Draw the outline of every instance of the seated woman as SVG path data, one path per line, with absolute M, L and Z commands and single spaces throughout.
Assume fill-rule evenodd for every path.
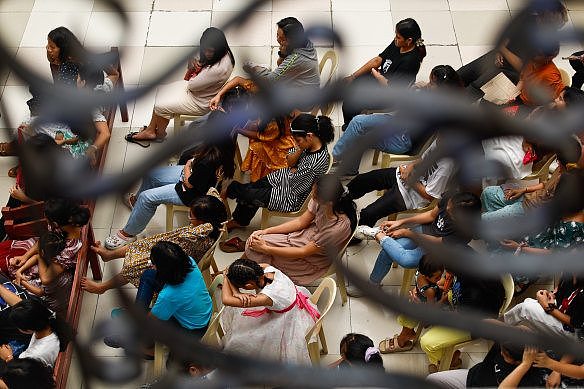
M 347 161 L 349 155 L 355 152 L 356 146 L 363 145 L 389 154 L 407 154 L 411 149 L 424 143 L 429 137 L 425 139 L 411 139 L 410 134 L 407 128 L 396 128 L 396 121 L 399 122 L 401 112 L 392 113 L 360 114 L 352 118 L 345 131 L 338 140 L 333 149 L 332 153 L 335 163 L 345 161 L 344 175 L 349 176 L 358 175 L 361 156 L 356 156 L 351 160 Z M 450 65 L 438 65 L 433 68 L 430 74 L 429 83 L 419 89 L 450 91 L 455 93 L 461 90 L 462 83 L 458 75 Z
M 266 263 L 278 268 L 292 280 L 296 285 L 307 285 L 325 275 L 331 265 L 331 259 L 328 254 L 329 249 L 338 254 L 348 241 L 357 223 L 356 206 L 347 193 L 343 193 L 343 188 L 339 180 L 334 175 L 325 175 L 317 178 L 307 210 L 299 217 L 283 224 L 254 232 L 246 242 L 244 257 L 259 263 Z
M 57 358 L 59 351 L 64 351 L 67 345 L 68 341 L 58 325 L 55 313 L 46 308 L 41 302 L 35 299 L 28 299 L 17 302 L 13 305 L 8 316 L 10 320 L 16 328 L 22 332 L 32 334 L 28 347 L 18 355 L 14 355 L 12 348 L 7 344 L 0 345 L 0 358 L 6 362 L 10 361 L 16 357 L 21 358 L 31 358 L 43 362 L 46 366 L 53 367 Z
M 422 61 L 426 55 L 426 50 L 419 25 L 414 19 L 408 18 L 397 22 L 395 29 L 395 37 L 392 43 L 382 52 L 377 56 L 367 62 L 352 74 L 344 78 L 347 83 L 351 83 L 355 81 L 362 82 L 365 80 L 375 80 L 384 86 L 398 84 L 410 85 L 414 83 Z M 344 123 L 342 127 L 345 130 L 353 118 L 361 113 L 364 109 L 379 108 L 385 107 L 368 107 L 352 102 L 352 104 L 343 104 L 343 115 Z
M 183 166 L 178 165 L 158 168 L 149 173 L 143 180 L 141 187 L 137 194 L 130 193 L 125 198 L 125 202 L 132 211 L 124 228 L 105 239 L 105 247 L 109 250 L 114 250 L 135 241 L 138 234 L 143 231 L 154 214 L 158 206 L 162 204 L 189 205 L 197 197 L 206 194 L 210 188 L 216 187 L 222 179 L 232 178 L 235 170 L 234 159 L 234 141 L 228 136 L 226 139 L 211 141 L 201 145 L 196 154 Z
M 303 91 L 320 88 L 320 77 L 317 53 L 312 43 L 307 37 L 304 31 L 303 25 L 295 17 L 287 17 L 277 22 L 276 38 L 279 45 L 277 68 L 272 71 L 262 66 L 251 64 L 245 64 L 243 69 L 259 78 L 269 82 L 280 82 L 296 88 L 303 88 Z M 218 109 L 223 94 L 229 89 L 224 87 L 209 102 L 209 106 L 212 111 Z M 235 77 L 234 82 L 238 84 L 251 81 L 241 77 Z
M 190 257 L 175 243 L 164 241 L 159 241 L 152 247 L 150 256 L 153 268 L 145 271 L 141 278 L 136 297 L 136 303 L 146 311 L 149 307 L 155 294 L 159 293 L 149 315 L 160 320 L 169 322 L 199 339 L 205 334 L 212 314 L 212 301 L 201 273 L 194 259 Z M 120 347 L 116 337 L 108 337 L 103 340 L 109 347 Z M 145 354 L 153 354 L 153 344 L 152 348 Z
M 404 268 L 417 268 L 425 251 L 415 243 L 411 238 L 425 239 L 429 241 L 461 245 L 466 245 L 473 239 L 463 227 L 457 224 L 457 220 L 465 220 L 465 218 L 473 218 L 480 213 L 480 201 L 474 194 L 466 192 L 452 194 L 445 194 L 435 208 L 429 211 L 396 221 L 385 221 L 378 227 L 358 226 L 356 237 L 367 239 L 374 239 L 379 242 L 381 249 L 369 278 L 370 282 L 377 286 L 381 286 L 382 281 L 391 269 L 394 261 Z M 354 297 L 362 297 L 362 291 L 354 287 L 348 287 L 348 294 Z M 414 224 L 414 228 L 403 228 Z
M 54 261 L 65 270 L 71 270 L 76 266 L 77 254 L 82 245 L 81 239 L 81 230 L 88 222 L 90 217 L 89 210 L 81 207 L 74 202 L 64 199 L 50 199 L 45 202 L 44 212 L 49 224 L 49 231 L 57 233 L 63 236 L 65 245 L 63 249 L 55 254 Z M 5 241 L 0 243 L 0 270 L 8 276 L 16 280 L 16 284 L 20 285 L 25 280 L 27 285 L 38 288 L 42 282 L 39 276 L 39 242 L 37 237 L 21 241 Z
M 223 341 L 225 351 L 243 354 L 293 364 L 311 364 L 305 338 L 306 333 L 320 316 L 316 307 L 308 300 L 309 292 L 304 288 L 295 286 L 293 282 L 279 270 L 273 267 L 242 258 L 235 261 L 227 268 L 222 289 L 222 300 L 225 307 L 222 317 L 222 324 L 225 334 Z M 240 293 L 240 289 L 256 290 L 256 294 Z
M 551 176 L 543 183 L 521 188 L 503 190 L 502 186 L 490 186 L 485 188 L 481 194 L 481 200 L 484 211 L 482 215 L 483 220 L 500 220 L 506 217 L 519 216 L 523 215 L 528 210 L 540 206 L 552 198 L 563 173 L 577 167 L 577 164 L 581 157 L 582 151 L 582 146 L 576 137 L 570 139 L 570 143 L 569 152 L 561 153 L 557 155 L 558 166 Z
M 209 101 L 218 91 L 228 79 L 232 72 L 235 64 L 235 60 L 223 32 L 217 28 L 209 27 L 203 33 L 200 40 L 198 57 L 189 62 L 188 70 L 184 80 L 175 82 L 158 89 L 153 112 L 150 123 L 139 132 L 131 132 L 124 138 L 130 142 L 135 143 L 143 147 L 148 147 L 150 141 L 161 142 L 166 136 L 166 129 L 171 118 L 176 114 L 203 116 L 209 111 Z
M 373 341 L 367 336 L 356 333 L 349 333 L 342 338 L 340 344 L 340 350 L 341 358 L 338 360 L 330 364 L 329 367 L 335 368 L 368 367 L 383 370 L 383 360 L 381 357 L 379 348 L 374 347 Z
M 570 338 L 577 339 L 576 330 L 584 327 L 584 279 L 576 274 L 564 274 L 557 288 L 552 292 L 545 290 L 539 290 L 536 294 L 536 299 L 526 298 L 522 303 L 518 304 L 506 312 L 504 316 L 505 323 L 515 325 L 522 323 L 533 329 Z
M 92 112 L 95 135 L 93 139 L 82 139 L 74 133 L 73 129 L 67 123 L 61 122 L 44 122 L 36 123 L 37 117 L 31 115 L 30 122 L 22 123 L 18 130 L 24 136 L 30 136 L 41 133 L 46 134 L 53 138 L 57 144 L 67 149 L 74 158 L 86 157 L 92 167 L 97 167 L 99 156 L 110 139 L 110 132 L 105 114 L 107 107 L 99 107 Z M 98 68 L 91 64 L 79 64 L 77 67 L 77 77 L 76 84 L 79 89 L 85 88 L 94 93 L 108 93 L 112 91 L 116 76 L 108 76 L 102 69 Z
M 237 206 L 232 214 L 233 218 L 227 225 L 228 230 L 248 225 L 260 207 L 266 207 L 272 211 L 289 212 L 298 211 L 308 196 L 316 178 L 326 173 L 329 167 L 330 157 L 326 145 L 334 139 L 334 128 L 330 118 L 323 116 L 316 117 L 310 114 L 300 114 L 291 122 L 291 131 L 297 147 L 290 152 L 287 157 L 288 167 L 273 172 L 253 183 L 243 184 L 234 180 L 227 188 L 226 196 L 237 200 Z
M 97 282 L 85 277 L 81 281 L 82 288 L 91 293 L 101 294 L 110 289 L 130 283 L 138 288 L 143 271 L 151 268 L 150 259 L 150 253 L 153 246 L 160 241 L 168 241 L 179 245 L 189 257 L 198 262 L 219 237 L 221 225 L 228 220 L 225 205 L 216 197 L 211 195 L 199 196 L 191 203 L 189 218 L 190 224 L 172 231 L 151 236 L 113 250 L 106 250 L 98 240 L 91 249 L 95 252 L 106 262 L 118 258 L 124 258 L 124 262 L 120 272 L 107 281 Z
M 255 182 L 270 173 L 287 166 L 287 162 L 286 157 L 290 149 L 294 148 L 294 140 L 290 132 L 290 125 L 293 118 L 293 114 L 282 117 L 276 117 L 271 120 L 267 120 L 260 118 L 256 120 L 249 120 L 245 125 L 236 127 L 235 131 L 240 134 L 248 138 L 249 146 L 247 153 L 242 163 L 241 172 L 250 171 L 250 182 Z M 248 93 L 252 94 L 257 92 L 257 87 L 253 81 L 245 79 L 241 77 L 235 77 L 226 83 L 217 95 L 222 101 L 222 109 L 225 109 L 225 100 L 234 89 L 240 87 Z

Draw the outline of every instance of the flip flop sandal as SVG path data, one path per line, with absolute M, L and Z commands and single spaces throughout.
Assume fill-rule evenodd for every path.
M 0 145 L 0 156 L 17 156 L 16 148 L 17 146 L 16 142 L 1 142 Z
M 381 353 L 385 354 L 401 352 L 409 351 L 413 348 L 414 344 L 413 340 L 409 340 L 404 347 L 400 347 L 397 339 L 399 334 L 394 334 L 393 338 L 386 338 L 382 340 L 379 344 L 379 349 Z M 393 340 L 393 343 L 390 342 Z
M 19 167 L 18 165 L 9 169 L 7 175 L 12 178 L 16 178 L 18 171 L 18 167 Z
M 220 242 L 219 246 L 222 251 L 226 253 L 230 253 L 243 252 L 245 251 L 245 241 L 238 237 L 234 237 L 224 242 Z
M 138 145 L 144 148 L 146 148 L 150 147 L 150 140 L 138 140 L 134 139 L 134 136 L 140 132 L 130 132 L 125 136 L 125 140 L 131 143 L 137 144 Z

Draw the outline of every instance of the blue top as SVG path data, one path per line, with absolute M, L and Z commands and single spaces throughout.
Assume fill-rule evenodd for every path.
M 212 302 L 201 273 L 197 265 L 194 260 L 190 258 L 193 270 L 188 273 L 185 279 L 181 284 L 175 285 L 165 284 L 159 294 L 157 300 L 151 311 L 152 314 L 161 320 L 168 320 L 173 316 L 179 323 L 183 327 L 190 330 L 203 328 L 208 325 L 212 314 Z

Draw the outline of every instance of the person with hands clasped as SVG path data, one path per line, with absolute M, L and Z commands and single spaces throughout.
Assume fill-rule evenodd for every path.
M 225 351 L 249 355 L 260 358 L 289 363 L 311 364 L 306 344 L 305 336 L 308 330 L 320 316 L 317 307 L 309 301 L 310 292 L 304 288 L 296 286 L 288 277 L 279 270 L 266 264 L 259 264 L 251 260 L 242 258 L 235 261 L 226 269 L 222 290 L 222 300 L 225 307 L 221 319 L 225 335 L 223 342 Z M 251 291 L 255 290 L 256 294 L 241 293 L 240 289 Z
M 569 149 L 568 147 L 564 153 L 559 153 L 557 157 L 558 166 L 551 176 L 543 183 L 520 188 L 504 190 L 501 186 L 489 186 L 485 188 L 481 194 L 481 200 L 483 207 L 483 212 L 482 216 L 483 220 L 500 220 L 507 217 L 520 216 L 531 208 L 535 208 L 542 205 L 553 197 L 556 191 L 557 186 L 563 173 L 572 169 L 578 168 L 577 164 L 582 154 L 582 145 L 576 137 L 570 139 Z
M 369 278 L 370 282 L 379 287 L 383 279 L 391 269 L 394 261 L 405 268 L 417 268 L 424 252 L 412 238 L 422 239 L 438 243 L 467 245 L 473 238 L 464 232 L 464 226 L 457 226 L 457 222 L 472 220 L 480 211 L 480 201 L 475 195 L 465 192 L 443 196 L 438 205 L 432 210 L 407 218 L 396 221 L 387 221 L 382 223 L 380 227 L 358 226 L 356 236 L 366 239 L 374 239 L 379 242 L 381 249 Z M 348 287 L 348 294 L 353 297 L 361 297 L 363 292 L 353 287 Z M 416 227 L 406 228 L 413 225 Z
M 245 245 L 245 257 L 260 263 L 268 263 L 278 268 L 297 284 L 306 285 L 324 276 L 331 266 L 330 258 L 326 251 L 334 248 L 335 252 L 340 252 L 349 239 L 357 223 L 356 206 L 344 190 L 339 180 L 332 175 L 324 175 L 317 179 L 306 211 L 299 217 L 283 224 L 254 232 L 247 241 Z
M 515 325 L 521 323 L 533 329 L 564 336 L 571 338 L 576 338 L 576 330 L 581 329 L 584 325 L 584 278 L 579 277 L 575 274 L 569 274 L 563 276 L 557 288 L 552 292 L 545 290 L 539 290 L 536 294 L 536 299 L 528 298 L 505 313 L 504 319 L 507 324 Z

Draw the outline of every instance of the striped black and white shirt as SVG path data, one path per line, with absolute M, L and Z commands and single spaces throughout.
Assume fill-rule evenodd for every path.
M 317 151 L 312 152 L 304 150 L 300 156 L 295 171 L 289 167 L 280 169 L 267 175 L 268 181 L 272 187 L 268 208 L 270 210 L 282 212 L 294 212 L 299 210 L 308 196 L 317 177 L 323 175 L 328 171 L 330 158 L 327 148 L 324 146 Z M 296 152 L 293 148 L 290 153 Z

